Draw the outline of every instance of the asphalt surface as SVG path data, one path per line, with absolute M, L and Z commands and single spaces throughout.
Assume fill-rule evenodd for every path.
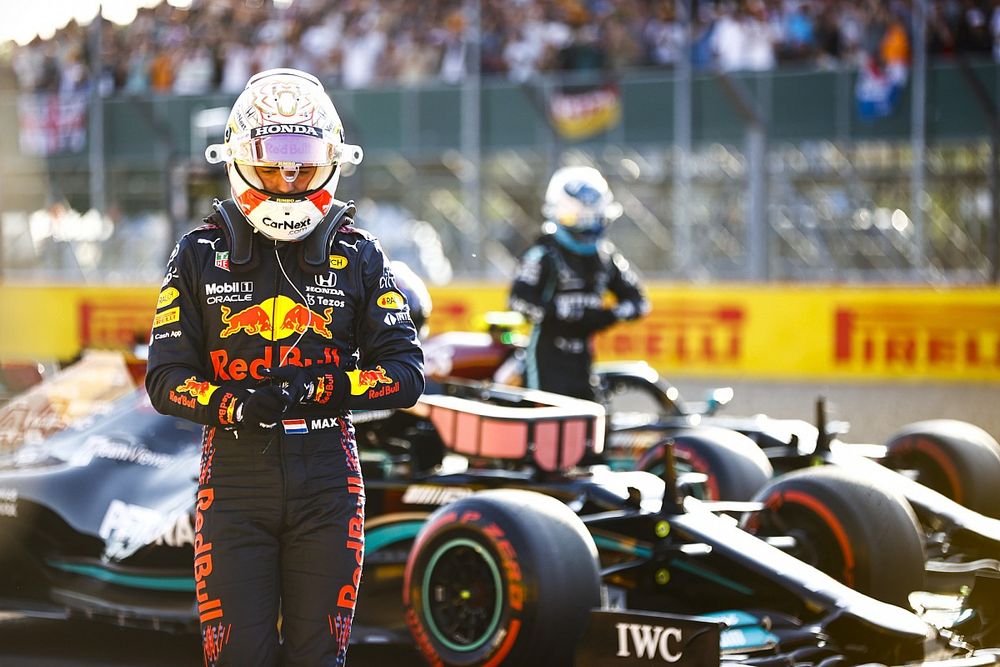
M 200 645 L 197 637 L 121 628 L 109 625 L 82 621 L 43 620 L 8 617 L 0 619 L 0 666 L 9 667 L 199 667 L 203 665 Z M 348 667 L 406 667 L 423 665 L 412 651 L 393 646 L 361 645 L 350 648 Z
M 850 422 L 850 430 L 842 439 L 847 442 L 882 444 L 903 425 L 927 419 L 955 419 L 975 424 L 1000 440 L 1000 384 L 993 383 L 871 382 L 863 383 L 841 382 L 806 382 L 752 381 L 739 377 L 705 378 L 675 377 L 665 374 L 666 379 L 676 386 L 684 399 L 700 401 L 711 388 L 726 386 L 734 388 L 734 399 L 718 414 L 737 416 L 763 413 L 773 417 L 802 419 L 815 424 L 816 400 L 822 396 L 826 402 L 828 419 Z

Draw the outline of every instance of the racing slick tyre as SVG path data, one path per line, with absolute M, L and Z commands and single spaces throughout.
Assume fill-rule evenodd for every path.
M 773 469 L 767 457 L 757 444 L 741 433 L 725 428 L 704 426 L 679 430 L 670 437 L 674 444 L 675 458 L 679 474 L 686 472 L 704 473 L 708 479 L 699 494 L 703 500 L 748 501 L 773 477 Z M 648 449 L 640 458 L 637 469 L 662 475 L 665 443 L 661 442 Z
M 918 422 L 907 425 L 887 441 L 886 466 L 901 471 L 913 471 L 916 481 L 935 490 L 967 508 L 1000 519 L 1000 445 L 989 433 L 974 425 L 956 420 L 939 419 Z
M 417 537 L 409 557 L 404 575 L 403 596 L 407 622 L 420 652 L 430 664 L 462 666 L 483 665 L 571 665 L 574 648 L 588 624 L 590 609 L 601 606 L 597 548 L 585 526 L 569 507 L 552 497 L 524 490 L 505 489 L 480 492 L 441 508 L 431 515 Z
M 847 470 L 832 465 L 799 470 L 777 477 L 759 491 L 755 499 L 764 505 L 760 511 L 750 513 L 744 518 L 743 528 L 760 537 L 790 536 L 796 539 L 793 555 L 859 592 L 898 606 L 909 608 L 908 597 L 912 591 L 924 589 L 924 551 L 922 535 L 912 508 L 901 495 L 853 475 Z

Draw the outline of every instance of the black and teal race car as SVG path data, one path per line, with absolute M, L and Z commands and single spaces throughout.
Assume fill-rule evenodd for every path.
M 409 643 L 432 665 L 796 664 L 801 665 L 920 664 L 996 664 L 1000 642 L 1000 579 L 987 566 L 963 570 L 953 594 L 880 601 L 789 554 L 789 546 L 801 541 L 794 530 L 757 537 L 739 527 L 736 517 L 755 510 L 754 504 L 707 502 L 677 491 L 698 486 L 698 473 L 673 465 L 671 446 L 663 449 L 664 473 L 613 470 L 601 462 L 608 426 L 603 406 L 544 393 L 477 383 L 446 383 L 409 410 L 354 415 L 367 489 L 366 561 L 352 642 Z M 76 368 L 75 374 L 51 379 L 0 409 L 0 424 L 13 425 L 0 450 L 0 605 L 27 615 L 92 618 L 180 632 L 197 630 L 192 569 L 193 505 L 200 454 L 200 427 L 153 411 L 144 392 L 99 369 Z M 874 486 L 862 498 L 873 529 L 903 540 L 894 493 Z M 819 467 L 823 487 L 845 496 L 858 492 L 849 475 L 834 475 Z M 860 584 L 872 563 L 855 563 L 853 570 Z M 74 396 L 89 404 L 74 411 Z

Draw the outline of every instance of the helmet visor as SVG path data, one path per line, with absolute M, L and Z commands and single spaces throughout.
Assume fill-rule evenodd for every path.
M 333 145 L 319 137 L 297 134 L 270 134 L 250 139 L 248 146 L 248 155 L 244 157 L 237 156 L 236 160 L 255 165 L 265 166 L 270 165 L 292 164 L 318 166 L 333 165 L 335 161 Z

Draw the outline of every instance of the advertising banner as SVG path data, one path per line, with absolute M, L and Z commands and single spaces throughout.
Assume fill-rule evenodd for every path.
M 735 376 L 769 379 L 1000 381 L 1000 290 L 989 288 L 929 288 L 715 285 L 707 287 L 649 284 L 652 313 L 642 320 L 614 326 L 595 340 L 598 360 L 645 360 L 663 373 L 710 377 Z M 116 288 L 0 285 L 4 314 L 0 321 L 0 360 L 70 359 L 87 349 L 130 349 L 148 340 L 158 293 L 157 287 Z M 432 289 L 431 334 L 452 331 L 484 331 L 486 313 L 506 309 L 507 286 L 497 284 L 459 283 Z

